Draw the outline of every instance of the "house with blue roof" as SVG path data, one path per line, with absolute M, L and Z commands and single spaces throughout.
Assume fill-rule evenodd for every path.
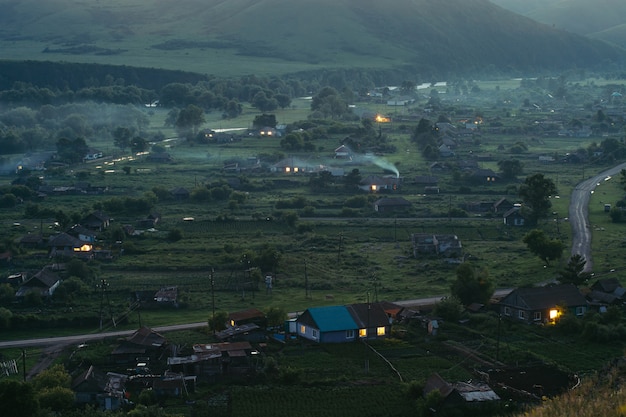
M 306 310 L 296 321 L 297 336 L 319 343 L 341 343 L 350 342 L 364 338 L 371 339 L 383 338 L 389 336 L 391 329 L 391 322 L 381 303 L 363 303 L 344 306 L 312 307 Z

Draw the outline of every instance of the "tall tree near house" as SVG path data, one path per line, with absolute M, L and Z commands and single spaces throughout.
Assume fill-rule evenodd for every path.
M 565 247 L 561 240 L 557 239 L 549 239 L 543 231 L 538 229 L 533 229 L 524 236 L 523 241 L 531 252 L 539 257 L 549 266 L 550 261 L 560 259 Z
M 590 272 L 585 271 L 586 260 L 581 254 L 576 254 L 571 256 L 567 264 L 564 269 L 558 272 L 557 280 L 564 284 L 571 283 L 577 286 L 581 285 L 587 282 L 592 275 Z
M 525 204 L 525 209 L 529 211 L 527 214 L 531 224 L 536 224 L 539 219 L 544 218 L 550 213 L 551 204 L 550 197 L 556 194 L 557 190 L 553 181 L 549 178 L 545 178 L 543 174 L 537 173 L 526 178 L 525 182 L 519 186 L 519 195 Z
M 188 137 L 194 137 L 196 136 L 201 125 L 205 123 L 204 112 L 200 107 L 190 104 L 179 112 L 178 116 L 175 123 L 176 128 L 180 135 Z
M 451 291 L 452 295 L 460 300 L 463 305 L 468 305 L 475 302 L 480 303 L 487 303 L 493 294 L 494 290 L 494 283 L 486 270 L 476 270 L 469 262 L 464 262 L 456 269 L 456 279 L 451 286 Z

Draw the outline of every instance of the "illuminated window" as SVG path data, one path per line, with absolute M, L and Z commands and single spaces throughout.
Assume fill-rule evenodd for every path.
M 294 171 L 293 169 L 294 173 L 296 173 L 300 170 L 299 169 L 298 167 L 294 167 Z
M 302 334 L 306 334 L 306 326 L 302 325 L 300 327 L 300 333 Z
M 372 191 L 376 191 L 377 189 L 377 185 L 371 185 L 371 189 Z
M 551 309 L 549 312 L 549 316 L 550 320 L 554 320 L 558 318 L 558 310 L 556 309 Z
M 235 327 L 235 323 L 234 320 L 230 320 L 230 325 L 231 327 Z
M 285 172 L 289 173 L 290 171 L 291 173 L 291 168 L 289 167 L 285 167 Z
M 386 330 L 384 326 L 382 327 L 378 327 L 377 330 L 377 336 L 384 336 L 386 334 Z
M 359 329 L 359 337 L 363 337 L 362 338 L 367 336 L 367 329 L 363 328 L 364 329 Z

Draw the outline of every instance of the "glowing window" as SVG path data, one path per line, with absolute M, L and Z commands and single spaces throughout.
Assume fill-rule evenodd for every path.
M 377 330 L 377 335 L 380 336 L 384 336 L 386 334 L 386 330 L 384 326 L 382 327 L 378 327 Z
M 367 335 L 367 329 L 363 328 L 364 329 L 359 329 L 359 337 L 366 337 Z
M 285 167 L 285 172 L 289 173 L 290 171 L 291 173 L 291 168 L 289 167 Z
M 300 333 L 302 334 L 306 334 L 306 326 L 302 325 L 300 327 Z

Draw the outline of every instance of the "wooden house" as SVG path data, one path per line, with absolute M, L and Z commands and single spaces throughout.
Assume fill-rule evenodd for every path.
M 111 219 L 107 214 L 101 211 L 94 211 L 82 219 L 80 222 L 81 225 L 89 229 L 96 231 L 102 231 L 109 227 Z
M 129 337 L 120 343 L 113 351 L 111 355 L 115 363 L 132 363 L 137 362 L 137 358 L 143 358 L 147 361 L 157 359 L 164 351 L 167 342 L 165 337 L 145 326 L 139 329 Z
M 16 297 L 21 298 L 25 296 L 29 293 L 35 293 L 43 297 L 51 297 L 61 281 L 58 275 L 54 272 L 47 268 L 44 268 L 20 285 L 16 293 Z
M 254 308 L 249 308 L 249 309 L 233 312 L 228 315 L 227 327 L 238 327 L 247 324 L 255 324 L 261 328 L 265 328 L 267 325 L 267 321 L 265 313 L 258 309 Z
M 481 382 L 468 381 L 452 383 L 445 381 L 439 374 L 434 373 L 426 381 L 423 392 L 424 397 L 434 391 L 438 391 L 442 400 L 441 407 L 452 407 L 457 408 L 467 406 L 474 406 L 482 404 L 487 404 L 495 401 L 499 401 L 500 397 L 486 384 Z
M 514 290 L 498 302 L 500 314 L 504 317 L 528 323 L 554 323 L 566 310 L 578 316 L 584 315 L 588 309 L 588 302 L 576 286 L 572 284 L 563 284 L 539 287 L 519 288 Z
M 301 316 L 296 319 L 296 332 L 298 336 L 319 343 L 342 343 L 355 341 L 361 339 L 377 339 L 389 337 L 391 329 L 391 320 L 384 307 L 379 303 L 361 303 L 342 306 L 316 307 L 307 309 Z
M 411 208 L 411 202 L 410 202 L 402 197 L 396 197 L 392 198 L 382 198 L 377 200 L 373 203 L 374 211 L 381 213 L 390 213 L 405 212 Z
M 87 369 L 72 380 L 71 387 L 75 394 L 75 399 L 77 404 L 82 406 L 87 405 L 92 405 L 97 406 L 101 409 L 114 411 L 120 408 L 126 400 L 125 391 L 125 384 L 127 376 L 122 374 L 110 373 L 105 374 L 92 366 Z
M 93 257 L 93 245 L 76 237 L 70 235 L 66 233 L 61 233 L 49 238 L 48 244 L 50 257 L 76 257 L 90 259 Z
M 526 218 L 523 213 L 520 205 L 516 205 L 503 214 L 503 221 L 505 225 L 512 226 L 524 226 L 526 223 Z

